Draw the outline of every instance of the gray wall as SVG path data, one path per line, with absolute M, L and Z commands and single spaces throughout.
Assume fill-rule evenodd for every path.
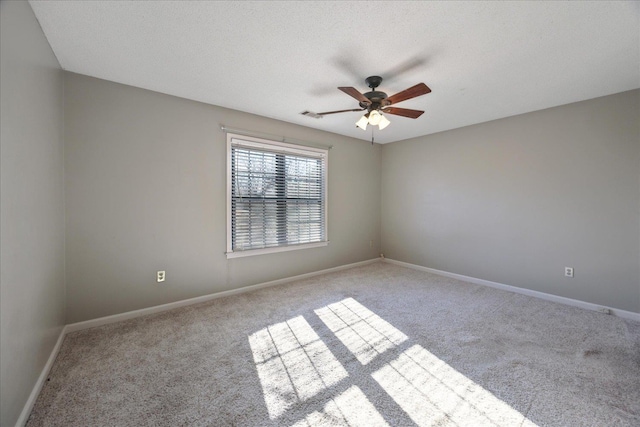
M 14 425 L 64 324 L 113 314 L 374 258 L 382 249 L 389 258 L 632 311 L 640 312 L 640 90 L 619 94 L 382 146 L 239 112 L 78 75 L 62 72 L 27 2 L 0 2 L 1 55 L 0 86 L 1 332 L 1 425 Z M 334 146 L 329 158 L 329 247 L 229 260 L 225 258 L 225 141 L 220 124 Z M 157 285 L 154 275 L 159 268 L 167 271 L 167 282 Z M 575 267 L 575 279 L 563 278 L 563 266 Z
M 119 313 L 370 259 L 378 257 L 380 244 L 380 146 L 265 118 L 75 74 L 65 73 L 65 87 L 67 314 L 68 323 Z M 329 243 L 326 247 L 226 260 L 226 140 L 219 124 L 267 133 L 334 147 L 329 154 Z M 166 270 L 167 281 L 159 285 L 155 280 L 156 270 Z
M 0 426 L 14 425 L 56 342 L 65 320 L 64 264 L 63 119 L 63 77 L 59 65 L 48 44 L 28 3 L 1 1 L 0 6 L 0 231 L 1 236 L 0 259 L 0 298 L 1 302 L 0 359 Z
M 636 90 L 385 145 L 382 150 L 382 250 L 388 258 L 451 272 L 640 313 L 640 128 L 640 91 Z M 574 279 L 564 277 L 564 266 L 575 267 Z

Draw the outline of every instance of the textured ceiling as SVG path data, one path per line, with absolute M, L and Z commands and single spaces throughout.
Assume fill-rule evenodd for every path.
M 400 107 L 426 110 L 424 115 L 416 120 L 390 115 L 391 125 L 380 132 L 375 128 L 375 142 L 390 142 L 628 90 L 640 87 L 640 2 L 329 2 L 51 1 L 29 1 L 63 69 L 82 74 L 256 114 L 370 141 L 372 132 L 354 128 L 361 113 L 352 112 L 315 119 L 300 115 L 303 110 L 322 111 L 357 108 L 357 101 L 336 89 L 340 86 L 352 86 L 366 92 L 365 77 L 378 74 L 385 79 L 379 89 L 391 95 L 422 81 L 432 89 L 432 93 L 396 105 Z

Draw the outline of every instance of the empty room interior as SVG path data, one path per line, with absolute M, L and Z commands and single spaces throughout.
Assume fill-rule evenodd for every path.
M 640 3 L 635 1 L 551 2 L 324 2 L 0 1 L 1 260 L 0 426 L 640 426 Z

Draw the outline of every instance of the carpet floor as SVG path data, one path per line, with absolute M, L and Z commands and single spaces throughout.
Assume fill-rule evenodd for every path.
M 640 323 L 383 263 L 373 264 L 68 334 L 26 425 L 31 426 L 480 426 L 640 426 Z

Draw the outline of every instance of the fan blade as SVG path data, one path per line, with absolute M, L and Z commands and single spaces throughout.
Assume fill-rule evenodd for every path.
M 321 116 L 332 114 L 347 112 L 362 111 L 366 109 L 362 108 L 359 108 L 361 109 L 351 109 L 334 111 L 318 113 L 317 114 Z
M 389 105 L 393 104 L 426 94 L 431 92 L 431 89 L 423 83 L 420 83 L 416 85 L 398 93 L 386 99 L 386 104 Z
M 366 104 L 370 104 L 372 102 L 356 89 L 352 87 L 338 87 L 338 89 L 349 95 L 359 101 Z
M 424 112 L 424 111 L 409 109 L 393 107 L 390 107 L 380 110 L 384 113 L 392 114 L 410 118 L 415 119 L 421 116 Z

